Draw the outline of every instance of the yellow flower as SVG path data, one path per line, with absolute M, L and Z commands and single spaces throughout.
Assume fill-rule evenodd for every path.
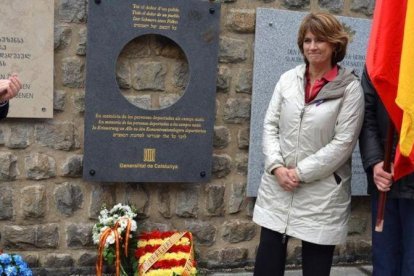
M 174 260 L 188 259 L 189 257 L 189 253 L 186 253 L 181 252 L 177 253 L 166 253 L 158 259 L 158 261 L 165 260 L 171 260 L 176 259 Z M 139 259 L 139 263 L 140 265 L 145 262 L 145 261 L 151 257 L 152 253 L 146 253 L 146 254 L 140 257 Z

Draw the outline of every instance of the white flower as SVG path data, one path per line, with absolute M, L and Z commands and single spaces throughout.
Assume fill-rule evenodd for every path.
M 128 220 L 130 219 L 123 217 L 119 219 L 119 223 L 121 228 L 125 229 L 126 228 L 128 224 Z
M 107 218 L 103 219 L 102 218 L 101 223 L 104 225 L 109 225 L 107 226 L 112 225 L 114 224 L 114 218 L 110 217 Z
M 115 243 L 115 236 L 113 232 L 111 232 L 111 234 L 107 236 L 105 245 L 106 247 L 110 245 Z
M 94 244 L 98 244 L 100 239 L 100 235 L 101 234 L 97 233 L 94 232 L 92 237 L 93 239 Z
M 130 206 L 119 203 L 114 206 L 111 210 L 104 209 L 100 211 L 99 216 L 99 223 L 94 224 L 92 231 L 92 239 L 95 244 L 99 244 L 100 239 L 103 233 L 109 229 L 113 228 L 116 223 L 118 223 L 118 226 L 116 230 L 121 237 L 125 232 L 129 222 L 129 220 L 131 224 L 130 231 L 134 233 L 137 229 L 137 223 L 133 219 L 136 215 Z M 105 247 L 112 246 L 115 242 L 115 233 L 111 232 L 106 239 L 105 243 Z
M 131 231 L 134 232 L 137 230 L 137 224 L 135 220 L 132 220 L 131 223 Z

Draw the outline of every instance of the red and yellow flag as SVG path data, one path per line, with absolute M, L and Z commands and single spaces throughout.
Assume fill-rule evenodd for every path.
M 400 134 L 400 138 L 394 162 L 394 178 L 398 179 L 414 171 L 414 60 L 414 0 L 377 0 L 373 19 L 370 39 L 368 49 L 366 66 L 370 78 L 378 94 L 385 106 L 395 126 Z

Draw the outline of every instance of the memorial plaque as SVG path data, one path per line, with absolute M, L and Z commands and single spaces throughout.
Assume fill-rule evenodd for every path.
M 254 69 L 253 88 L 252 109 L 250 131 L 247 196 L 256 197 L 264 167 L 264 156 L 262 152 L 262 133 L 264 116 L 275 86 L 281 74 L 303 62 L 303 58 L 297 46 L 297 35 L 300 23 L 307 13 L 281 10 L 257 8 L 256 25 Z M 371 20 L 337 16 L 343 24 L 350 35 L 350 41 L 345 59 L 340 63 L 345 67 L 354 69 L 358 75 L 361 75 L 365 61 L 366 50 L 370 29 Z M 353 154 L 352 161 L 353 161 L 352 190 L 353 195 L 366 195 L 366 187 L 367 183 L 357 146 Z
M 10 101 L 10 108 L 8 117 L 31 118 L 53 118 L 53 76 L 54 34 L 54 0 L 22 0 L 16 1 L 4 0 L 0 0 L 0 6 L 2 13 L 0 17 L 0 78 L 7 78 L 13 73 L 17 73 L 22 83 L 23 87 L 19 92 L 17 96 Z
M 215 98 L 217 67 L 220 9 L 220 4 L 196 0 L 126 0 L 122 1 L 89 1 L 85 124 L 84 179 L 94 181 L 129 182 L 194 182 L 207 181 L 211 176 L 212 150 L 212 142 L 215 112 Z M 137 106 L 121 93 L 116 78 L 117 59 L 123 49 L 131 40 L 150 35 L 173 41 L 182 50 L 188 62 L 188 81 L 185 90 L 175 103 L 163 105 L 159 108 Z M 163 89 L 163 84 L 149 79 L 146 70 L 152 70 L 154 77 L 159 73 L 168 75 L 163 68 L 168 66 L 149 61 L 145 66 L 138 62 L 135 68 L 134 82 L 138 79 L 144 80 L 145 84 L 135 82 L 131 85 L 137 90 L 148 88 L 155 90 Z M 142 100 L 151 102 L 150 98 Z

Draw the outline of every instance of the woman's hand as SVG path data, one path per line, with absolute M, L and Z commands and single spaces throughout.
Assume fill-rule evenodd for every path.
M 274 170 L 271 172 L 275 175 L 280 186 L 286 191 L 292 192 L 293 191 L 298 187 L 299 183 L 297 175 L 295 169 L 289 169 L 285 167 L 280 167 Z
M 392 183 L 392 178 L 393 174 L 388 172 L 384 171 L 383 166 L 383 161 L 378 163 L 373 167 L 373 178 L 378 190 L 383 192 L 387 192 L 390 190 Z

